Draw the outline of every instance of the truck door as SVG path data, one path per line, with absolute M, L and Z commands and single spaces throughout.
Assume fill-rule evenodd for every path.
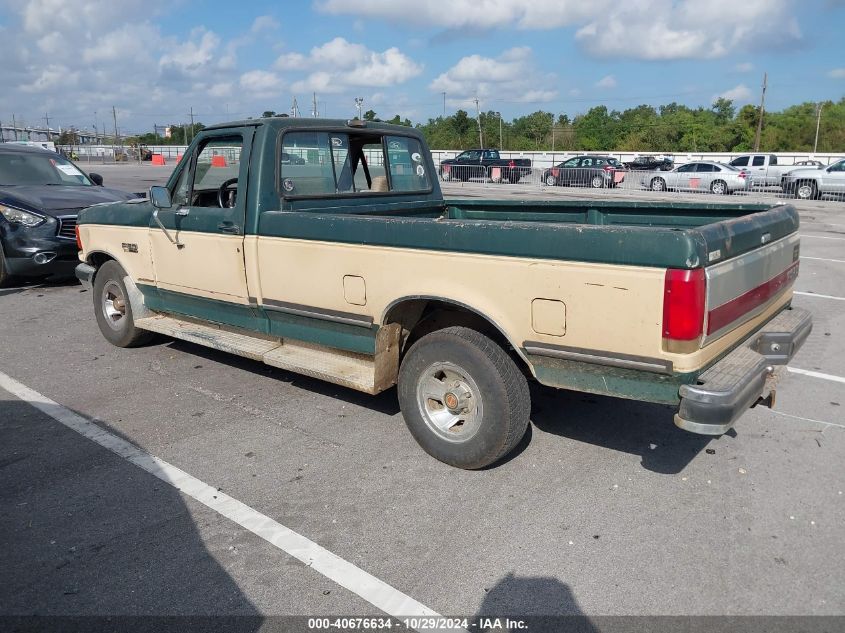
M 157 218 L 166 231 L 153 219 L 150 225 L 150 242 L 157 287 L 161 290 L 236 303 L 247 303 L 247 289 L 243 250 L 247 175 L 253 128 L 236 128 L 202 133 L 190 154 L 186 153 L 169 184 L 172 202 L 171 208 L 158 210 Z M 179 312 L 192 312 L 185 308 Z

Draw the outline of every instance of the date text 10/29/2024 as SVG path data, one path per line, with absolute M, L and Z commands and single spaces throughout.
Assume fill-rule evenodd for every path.
M 308 630 L 315 630 L 352 631 L 365 630 L 390 630 L 395 628 L 399 631 L 409 630 L 424 631 L 489 631 L 498 630 L 507 631 L 528 630 L 528 624 L 524 620 L 495 617 L 458 618 L 440 617 L 402 617 L 393 619 L 385 617 L 321 617 L 323 618 L 308 618 Z

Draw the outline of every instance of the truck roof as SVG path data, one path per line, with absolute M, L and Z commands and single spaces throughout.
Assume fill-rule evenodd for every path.
M 347 127 L 353 130 L 360 130 L 371 129 L 401 132 L 403 134 L 421 137 L 420 133 L 412 127 L 391 124 L 379 121 L 364 121 L 353 119 L 333 119 L 278 116 L 274 117 L 266 117 L 214 124 L 203 129 L 211 130 L 234 127 L 255 126 L 268 126 L 278 129 L 293 127 L 300 129 L 307 128 L 317 129 L 330 128 L 342 128 Z

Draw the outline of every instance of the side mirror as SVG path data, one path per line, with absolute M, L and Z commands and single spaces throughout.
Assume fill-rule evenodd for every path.
M 167 209 L 172 207 L 172 201 L 168 188 L 161 186 L 151 186 L 149 192 L 149 198 L 154 207 L 158 209 Z
M 103 186 L 103 178 L 100 174 L 94 173 L 89 173 L 88 175 L 91 181 L 97 186 Z

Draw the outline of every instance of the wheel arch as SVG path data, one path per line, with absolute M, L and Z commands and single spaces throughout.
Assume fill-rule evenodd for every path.
M 392 300 L 382 312 L 380 324 L 398 323 L 402 328 L 402 352 L 421 336 L 437 330 L 456 325 L 461 325 L 475 329 L 487 335 L 502 346 L 506 352 L 510 350 L 518 357 L 524 367 L 533 374 L 533 369 L 519 344 L 510 337 L 502 326 L 482 311 L 468 304 L 448 297 L 433 295 L 409 295 Z

